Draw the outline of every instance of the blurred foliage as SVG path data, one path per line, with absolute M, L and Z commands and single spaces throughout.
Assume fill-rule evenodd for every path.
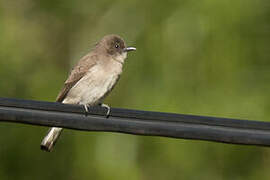
M 266 0 L 222 0 L 216 1 L 206 0 L 198 1 L 192 0 L 144 1 L 136 0 L 130 1 L 118 0 L 114 1 L 104 0 L 94 1 L 82 0 L 78 1 L 50 0 L 1 0 L 0 5 L 0 91 L 1 97 L 8 97 L 49 101 L 53 101 L 68 74 L 70 67 L 94 45 L 104 35 L 113 33 L 121 35 L 129 45 L 134 45 L 139 50 L 130 54 L 126 62 L 123 75 L 119 83 L 106 101 L 110 106 L 147 110 L 227 117 L 266 121 L 270 120 L 270 51 L 269 47 L 270 37 L 270 3 Z M 80 132 L 66 129 L 52 154 L 39 151 L 39 144 L 48 128 L 22 125 L 1 123 L 0 130 L 0 179 L 91 179 L 153 179 L 157 180 L 170 179 L 213 179 L 217 180 L 228 179 L 246 180 L 269 179 L 270 151 L 266 148 L 230 145 L 197 141 L 152 137 L 144 137 L 111 133 Z

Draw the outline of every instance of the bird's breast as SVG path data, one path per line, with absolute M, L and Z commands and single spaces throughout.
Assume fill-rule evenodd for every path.
M 117 82 L 122 72 L 122 65 L 118 65 L 119 63 L 117 64 L 112 64 L 115 65 L 110 68 L 105 68 L 101 65 L 96 65 L 89 69 L 89 71 L 85 74 L 83 78 L 78 81 L 70 91 L 67 98 L 72 97 L 73 99 L 71 100 L 75 101 L 80 104 L 85 104 L 94 105 L 102 101 L 105 97 L 112 89 Z

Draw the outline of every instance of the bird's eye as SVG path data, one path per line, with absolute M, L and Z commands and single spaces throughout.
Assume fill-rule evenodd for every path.
M 119 44 L 117 44 L 116 43 L 115 48 L 119 48 Z

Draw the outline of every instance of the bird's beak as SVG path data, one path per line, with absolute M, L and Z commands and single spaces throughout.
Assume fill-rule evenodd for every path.
M 135 51 L 137 49 L 134 47 L 127 47 L 123 49 L 124 52 Z

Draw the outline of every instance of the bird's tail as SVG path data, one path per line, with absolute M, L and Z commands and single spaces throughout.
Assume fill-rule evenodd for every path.
M 57 140 L 61 133 L 63 129 L 61 128 L 54 127 L 50 128 L 47 134 L 44 138 L 41 143 L 41 145 L 40 145 L 42 150 L 50 152 L 52 149 Z

